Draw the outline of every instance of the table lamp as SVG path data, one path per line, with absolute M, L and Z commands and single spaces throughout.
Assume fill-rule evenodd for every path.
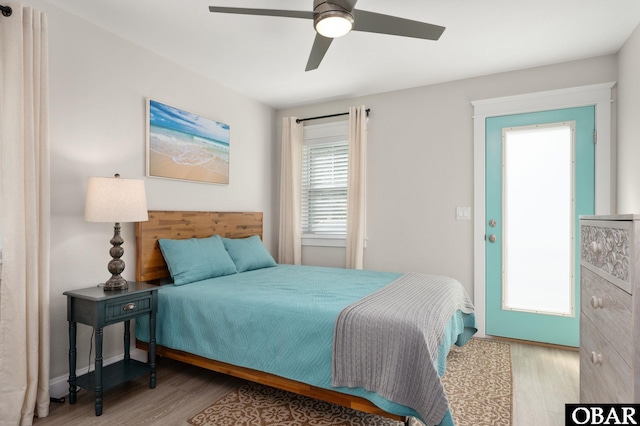
M 114 235 L 110 242 L 113 246 L 109 252 L 113 259 L 108 264 L 108 271 L 113 275 L 104 284 L 103 288 L 105 291 L 124 290 L 128 288 L 127 281 L 120 276 L 126 265 L 121 258 L 124 252 L 122 245 L 124 241 L 120 235 L 120 222 L 134 222 L 147 221 L 148 217 L 144 181 L 139 179 L 122 179 L 118 173 L 113 178 L 89 177 L 85 210 L 85 220 L 92 222 L 115 222 Z

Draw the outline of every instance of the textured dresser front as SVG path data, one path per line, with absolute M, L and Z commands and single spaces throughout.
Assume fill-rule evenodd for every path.
M 636 401 L 636 384 L 634 359 L 635 345 L 634 307 L 635 273 L 634 269 L 637 265 L 636 237 L 633 216 L 582 217 L 581 228 L 580 280 L 581 285 L 580 362 L 580 399 L 582 403 L 627 403 Z

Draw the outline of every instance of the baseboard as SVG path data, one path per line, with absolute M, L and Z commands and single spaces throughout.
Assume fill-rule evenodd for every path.
M 539 342 L 532 341 L 498 336 L 486 336 L 486 339 L 507 342 L 507 343 L 511 342 L 523 344 L 527 345 L 547 347 L 550 348 L 566 350 L 571 351 L 579 351 L 580 348 L 578 347 L 559 345 L 549 343 Z
M 51 379 L 49 383 L 49 392 L 51 398 L 61 398 L 67 396 L 69 391 L 68 386 L 68 374 Z M 131 346 L 130 352 L 131 358 L 143 362 L 147 362 L 147 352 Z M 106 366 L 119 361 L 123 358 L 124 354 L 124 353 L 103 360 L 103 365 Z M 86 374 L 87 370 L 86 367 L 75 371 L 77 375 Z M 89 371 L 93 371 L 96 367 L 92 364 L 89 369 Z

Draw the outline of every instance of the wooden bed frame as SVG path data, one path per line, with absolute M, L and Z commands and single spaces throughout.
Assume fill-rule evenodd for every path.
M 258 235 L 262 238 L 263 228 L 262 224 L 263 214 L 259 212 L 204 212 L 182 211 L 149 211 L 149 221 L 136 223 L 135 231 L 136 237 L 136 281 L 145 281 L 157 284 L 161 284 L 171 278 L 157 241 L 161 238 L 181 239 L 206 237 L 216 234 L 229 238 L 241 238 Z M 218 361 L 158 345 L 156 351 L 158 355 L 276 388 L 361 411 L 386 417 L 409 424 L 408 418 L 386 412 L 363 398 L 313 386 L 271 374 Z M 136 347 L 148 351 L 148 343 L 136 340 Z

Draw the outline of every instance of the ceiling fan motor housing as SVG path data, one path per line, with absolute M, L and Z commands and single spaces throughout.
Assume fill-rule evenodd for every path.
M 350 31 L 354 23 L 354 18 L 351 12 L 340 5 L 322 0 L 314 0 L 314 27 L 319 33 L 328 37 L 338 37 L 345 34 Z M 321 24 L 319 23 L 325 19 L 349 23 L 340 25 L 345 29 L 334 35 L 324 34 L 320 28 Z

